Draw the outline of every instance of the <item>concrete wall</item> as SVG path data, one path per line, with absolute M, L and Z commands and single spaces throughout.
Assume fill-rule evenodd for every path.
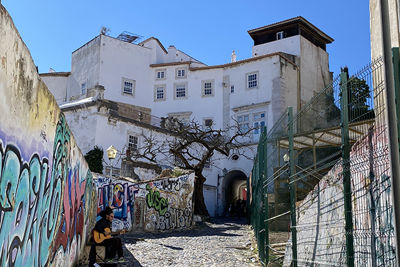
M 295 35 L 297 36 L 294 36 L 270 42 L 264 44 L 256 45 L 252 47 L 252 56 L 254 57 L 273 53 L 277 52 L 277 51 L 298 56 L 302 55 L 301 54 L 300 45 L 300 40 L 301 36 L 299 35 Z
M 100 68 L 101 64 L 100 60 L 101 36 L 98 36 L 92 40 L 84 45 L 79 49 L 72 53 L 71 68 L 71 74 L 69 84 L 69 88 L 67 98 L 67 102 L 70 98 L 77 99 L 82 93 L 82 84 L 85 84 L 86 89 L 93 88 L 97 85 L 101 84 L 99 80 L 100 80 Z
M 148 66 L 151 64 L 151 59 L 152 53 L 151 49 L 122 41 L 108 36 L 102 35 L 101 38 L 101 57 L 100 76 L 99 83 L 105 87 L 105 98 L 116 101 L 131 104 L 144 106 L 145 101 L 153 98 L 153 88 L 151 85 L 151 79 L 153 78 L 153 74 Z M 134 95 L 122 94 L 122 78 L 130 79 L 135 81 Z M 146 105 L 148 107 L 152 106 Z
M 48 88 L 53 94 L 58 104 L 65 103 L 67 100 L 67 93 L 68 83 L 69 79 L 68 76 L 61 76 L 47 75 L 49 76 L 42 75 L 41 78 L 45 83 Z
M 21 39 L 7 11 L 0 5 L 0 158 L 0 266 L 74 266 L 85 244 L 95 210 L 96 198 L 90 171 L 61 113 L 53 96 L 40 79 L 28 49 Z
M 70 111 L 64 112 L 65 117 L 69 126 L 77 141 L 76 141 L 78 146 L 81 150 L 84 155 L 89 151 L 94 148 L 95 145 L 100 145 L 96 141 L 96 135 L 93 129 L 96 129 L 98 120 L 97 116 L 93 116 L 92 114 L 97 112 L 97 108 L 92 106 L 86 109 L 83 109 L 78 112 L 74 111 Z M 102 148 L 106 149 L 110 146 Z
M 394 227 L 390 177 L 390 162 L 386 136 L 384 127 L 378 127 L 371 130 L 369 134 L 352 147 L 350 162 L 351 182 L 355 261 L 356 266 L 395 266 Z M 345 234 L 342 170 L 341 161 L 339 161 L 301 203 L 297 210 L 297 236 L 299 265 L 308 265 L 312 262 L 319 263 L 329 266 L 342 266 L 346 265 Z M 286 250 L 284 266 L 290 266 L 292 251 L 289 245 Z
M 84 105 L 80 104 L 72 105 L 67 104 L 61 106 L 71 130 L 77 139 L 77 143 L 84 155 L 96 145 L 104 149 L 104 161 L 105 165 L 111 164 L 106 153 L 106 149 L 112 145 L 124 156 L 128 146 L 128 136 L 133 135 L 139 137 L 138 148 L 144 145 L 144 137 L 156 136 L 160 140 L 165 140 L 170 137 L 166 132 L 154 127 L 144 123 L 140 123 L 134 116 L 136 112 L 129 112 L 130 108 L 121 103 L 100 100 L 90 101 Z M 121 163 L 120 155 L 113 163 L 113 167 L 120 168 Z M 137 112 L 136 106 L 129 106 Z M 143 121 L 147 120 L 145 116 Z M 142 113 L 149 113 L 145 111 Z
M 371 59 L 374 60 L 379 57 L 383 56 L 382 33 L 381 11 L 380 0 L 370 0 L 370 22 L 371 44 Z M 388 0 L 389 7 L 389 11 L 390 31 L 391 35 L 392 47 L 400 47 L 399 19 L 399 5 L 398 0 Z
M 157 231 L 181 229 L 191 227 L 193 223 L 193 205 L 194 173 L 182 175 L 176 178 L 165 178 L 139 183 L 134 183 L 123 180 L 112 180 L 109 178 L 100 177 L 95 180 L 96 181 L 98 196 L 98 213 L 108 206 L 113 207 L 115 218 L 113 222 L 113 230 L 125 229 L 135 231 Z
M 140 43 L 139 45 L 145 47 L 150 48 L 152 52 L 151 61 L 151 62 L 158 63 L 164 63 L 166 60 L 167 55 L 166 51 L 164 51 L 158 42 L 155 38 L 150 38 Z
M 329 57 L 328 53 L 321 48 L 317 47 L 305 38 L 301 36 L 301 55 L 300 62 L 301 84 L 301 100 L 303 105 L 309 101 L 313 97 L 315 93 L 320 91 L 328 86 L 332 81 L 331 73 L 329 71 Z

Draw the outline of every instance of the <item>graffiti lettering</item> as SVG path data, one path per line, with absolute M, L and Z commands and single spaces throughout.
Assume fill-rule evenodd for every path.
M 56 134 L 54 140 L 51 170 L 49 166 L 49 160 L 45 157 L 41 158 L 39 154 L 35 153 L 31 156 L 29 162 L 22 158 L 20 149 L 14 145 L 8 144 L 3 150 L 3 142 L 0 138 L 0 241 L 0 266 L 49 266 L 58 254 L 68 256 L 71 264 L 76 260 L 80 249 L 76 245 L 85 242 L 82 240 L 85 222 L 85 208 L 91 205 L 90 200 L 86 203 L 85 195 L 91 193 L 91 176 L 89 171 L 83 180 L 79 175 L 79 167 L 72 168 L 70 162 L 70 148 L 69 144 L 70 134 L 66 126 L 64 117 L 61 116 L 56 128 Z
M 194 177 L 186 175 L 181 177 L 164 179 L 145 183 L 135 184 L 121 180 L 117 181 L 101 177 L 97 179 L 95 183 L 97 187 L 98 196 L 97 211 L 98 213 L 106 207 L 109 206 L 113 207 L 114 213 L 113 229 L 117 229 L 136 230 L 143 229 L 147 231 L 175 229 L 192 226 L 192 200 Z
M 60 220 L 61 224 L 55 239 L 55 245 L 53 248 L 54 255 L 57 250 L 61 248 L 68 253 L 71 259 L 77 258 L 75 244 L 79 239 L 81 241 L 85 224 L 84 221 L 85 202 L 86 200 L 85 196 L 90 194 L 92 187 L 92 177 L 90 171 L 87 170 L 85 175 L 81 178 L 80 171 L 80 166 L 78 162 L 75 166 L 71 166 L 71 134 L 66 124 L 64 116 L 60 116 L 60 119 L 57 125 L 54 143 L 52 177 L 60 177 L 63 181 L 62 206 L 62 211 Z
M 146 202 L 149 208 L 153 208 L 157 211 L 158 211 L 161 216 L 162 216 L 167 212 L 168 206 L 168 199 L 164 198 L 160 196 L 160 192 L 155 190 L 153 191 L 149 184 L 147 184 L 146 187 L 146 189 L 148 192 L 146 196 Z
M 0 261 L 2 266 L 43 266 L 47 263 L 49 256 L 49 249 L 55 231 L 55 227 L 59 210 L 59 204 L 61 192 L 61 181 L 57 179 L 46 180 L 48 172 L 48 159 L 44 158 L 41 160 L 39 155 L 34 154 L 28 163 L 24 162 L 17 147 L 8 144 L 4 152 L 0 141 L 0 207 L 1 213 L 0 240 L 2 240 Z
M 156 229 L 159 230 L 167 230 L 185 228 L 190 227 L 192 224 L 192 212 L 190 208 L 180 209 L 170 208 L 165 214 L 164 216 L 159 215 L 158 222 L 156 222 Z
M 174 190 L 179 191 L 181 188 L 182 184 L 180 180 L 178 179 L 169 178 L 167 179 L 162 181 L 161 184 L 163 190 L 167 190 L 170 191 Z
M 112 184 L 110 179 L 110 184 L 104 184 L 103 182 L 99 183 L 97 180 L 98 188 L 98 199 L 97 212 L 98 214 L 104 209 L 108 206 L 113 207 L 114 211 L 115 219 L 121 221 L 125 228 L 127 229 L 131 228 L 132 224 L 131 212 L 134 210 L 134 198 L 137 191 L 134 186 L 131 186 L 127 183 L 122 183 Z

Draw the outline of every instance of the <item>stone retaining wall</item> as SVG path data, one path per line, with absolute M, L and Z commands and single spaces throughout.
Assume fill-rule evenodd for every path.
M 0 157 L 0 266 L 75 266 L 86 241 L 87 233 L 94 221 L 97 200 L 93 186 L 92 177 L 87 164 L 77 145 L 53 96 L 39 77 L 29 51 L 20 36 L 6 10 L 0 4 Z
M 113 222 L 113 230 L 125 229 L 131 231 L 157 231 L 181 229 L 191 227 L 193 223 L 193 203 L 194 173 L 192 173 L 173 178 L 172 177 L 137 183 L 130 182 L 125 180 L 112 180 L 109 178 L 100 177 L 94 180 L 97 186 L 98 204 L 97 212 L 99 212 L 108 206 L 113 207 L 115 218 Z
M 385 127 L 370 128 L 369 134 L 352 146 L 350 163 L 352 198 L 353 229 L 355 266 L 395 266 L 396 258 L 395 251 L 393 211 L 391 192 L 390 167 L 389 152 Z M 346 266 L 346 248 L 343 191 L 342 164 L 341 159 L 307 196 L 297 210 L 297 236 L 298 266 L 308 266 L 314 264 L 320 266 Z M 292 259 L 292 247 L 288 245 L 283 266 L 289 266 Z

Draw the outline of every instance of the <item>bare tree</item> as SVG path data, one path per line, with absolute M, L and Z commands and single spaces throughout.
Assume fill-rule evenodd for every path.
M 206 180 L 203 171 L 206 165 L 210 163 L 210 159 L 220 156 L 223 157 L 228 157 L 233 153 L 246 156 L 247 154 L 243 153 L 246 148 L 250 150 L 249 145 L 252 141 L 250 133 L 254 130 L 248 127 L 240 127 L 239 123 L 235 122 L 233 126 L 223 130 L 210 127 L 205 127 L 194 121 L 187 123 L 183 123 L 173 118 L 168 118 L 162 121 L 162 127 L 171 132 L 171 138 L 161 140 L 155 135 L 142 135 L 142 146 L 135 151 L 130 152 L 130 156 L 135 160 L 144 159 L 159 164 L 165 164 L 165 162 L 186 169 L 193 170 L 196 176 L 194 192 L 195 208 L 194 213 L 203 216 L 209 216 L 204 200 L 203 191 L 203 185 Z

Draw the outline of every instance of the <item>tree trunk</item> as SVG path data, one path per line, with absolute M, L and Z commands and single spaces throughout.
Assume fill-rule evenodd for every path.
M 203 189 L 203 185 L 206 180 L 206 178 L 200 173 L 195 172 L 196 177 L 194 185 L 194 196 L 193 194 L 194 202 L 194 213 L 195 215 L 199 215 L 203 217 L 209 217 L 209 214 L 206 206 L 204 200 Z

